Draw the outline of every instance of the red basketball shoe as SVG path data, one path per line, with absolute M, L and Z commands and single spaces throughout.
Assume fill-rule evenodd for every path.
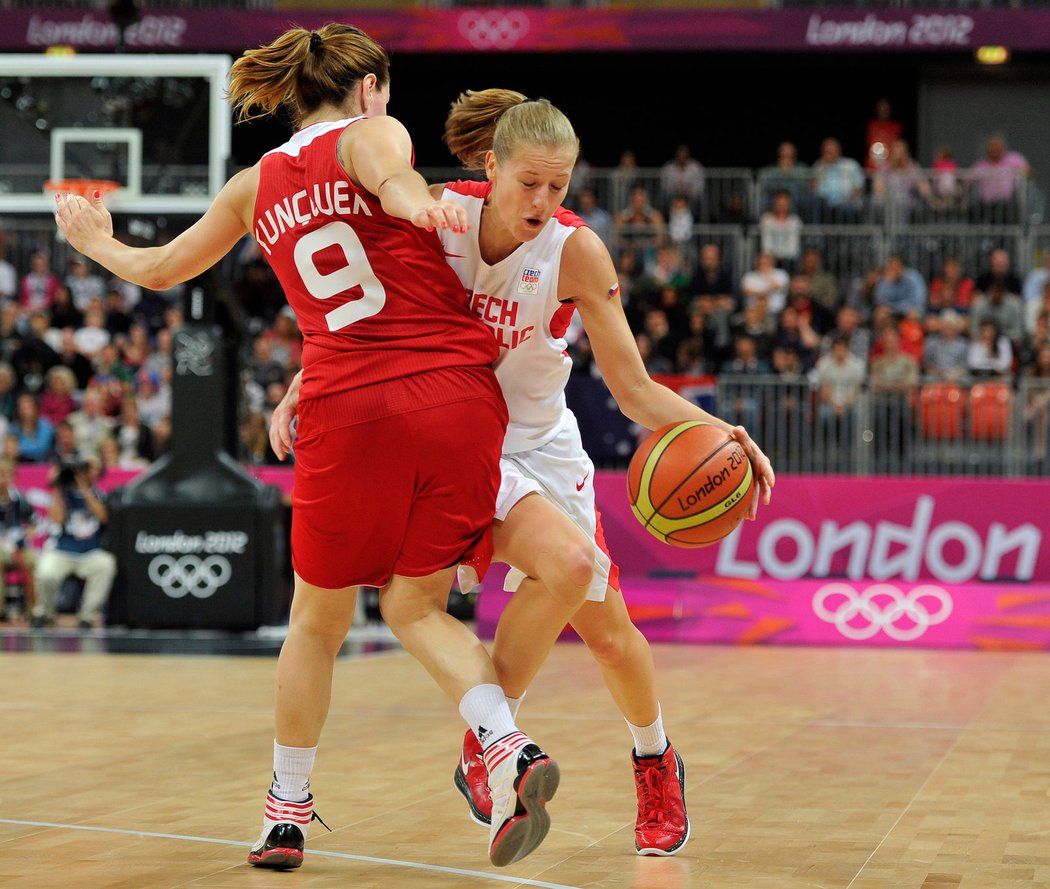
M 668 742 L 667 748 L 661 756 L 639 757 L 632 753 L 638 803 L 638 813 L 635 831 L 637 854 L 666 856 L 676 854 L 689 838 L 690 828 L 684 797 L 685 771 L 682 759 Z
M 472 729 L 468 729 L 465 734 L 460 762 L 457 766 L 454 778 L 456 788 L 465 798 L 468 803 L 470 816 L 474 822 L 486 827 L 490 826 L 492 805 L 488 780 L 488 772 L 483 759 L 481 746 Z

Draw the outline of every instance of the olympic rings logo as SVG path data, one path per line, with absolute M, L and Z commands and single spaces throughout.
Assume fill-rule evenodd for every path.
M 509 49 L 516 45 L 529 32 L 529 20 L 527 15 L 518 11 L 504 12 L 496 10 L 467 12 L 460 16 L 458 25 L 460 33 L 475 49 Z
M 176 558 L 170 555 L 164 554 L 153 557 L 148 567 L 148 576 L 166 595 L 174 599 L 179 599 L 189 594 L 199 599 L 208 598 L 216 593 L 218 589 L 227 583 L 232 575 L 231 565 L 225 557 L 218 555 L 211 555 L 204 558 L 191 554 Z
M 817 618 L 834 625 L 841 635 L 852 640 L 870 639 L 881 631 L 892 639 L 902 642 L 914 641 L 923 635 L 930 627 L 944 622 L 953 612 L 953 602 L 948 592 L 938 586 L 922 585 L 905 592 L 892 585 L 881 583 L 873 585 L 859 592 L 845 583 L 830 583 L 820 588 L 814 595 L 812 606 Z

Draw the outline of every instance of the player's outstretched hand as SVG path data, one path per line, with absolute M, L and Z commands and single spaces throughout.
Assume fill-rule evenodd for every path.
M 102 201 L 100 190 L 95 190 L 89 199 L 75 194 L 55 193 L 56 207 L 55 216 L 56 222 L 66 239 L 76 251 L 90 256 L 92 245 L 100 240 L 113 237 L 112 217 Z
M 465 232 L 470 228 L 465 208 L 459 203 L 449 200 L 438 200 L 420 207 L 412 216 L 411 221 L 413 225 L 431 231 L 437 229 L 443 229 L 455 232 Z
M 296 416 L 301 384 L 302 370 L 293 377 L 286 393 L 273 412 L 269 430 L 269 438 L 271 446 L 278 459 L 283 461 L 291 450 L 294 439 L 293 423 Z
M 760 498 L 763 505 L 769 505 L 773 488 L 775 484 L 775 475 L 770 461 L 761 449 L 751 438 L 743 426 L 735 426 L 731 433 L 733 438 L 739 442 L 744 449 L 751 463 L 756 483 L 752 500 L 747 518 L 753 521 L 757 516 L 757 512 Z

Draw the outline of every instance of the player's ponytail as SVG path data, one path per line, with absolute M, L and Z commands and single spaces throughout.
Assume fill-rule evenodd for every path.
M 500 89 L 463 92 L 453 104 L 446 120 L 444 142 L 467 170 L 483 170 L 486 152 L 491 149 L 499 162 L 505 162 L 521 145 L 533 145 L 556 150 L 568 148 L 578 155 L 579 141 L 568 118 L 546 99 L 531 100 L 516 91 Z
M 290 29 L 269 44 L 246 52 L 231 67 L 228 98 L 239 121 L 272 115 L 284 108 L 297 126 L 306 115 L 327 103 L 339 107 L 367 73 L 375 75 L 378 87 L 383 88 L 389 81 L 389 58 L 381 46 L 354 26 L 330 23 L 313 32 L 298 27 Z

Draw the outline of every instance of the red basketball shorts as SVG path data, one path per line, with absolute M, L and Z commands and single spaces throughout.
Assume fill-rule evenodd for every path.
M 457 564 L 478 544 L 488 542 L 500 480 L 499 456 L 505 430 L 506 410 L 501 398 L 488 396 L 421 409 L 324 431 L 295 441 L 295 479 L 292 497 L 292 554 L 294 571 L 304 580 L 322 588 L 334 589 L 359 584 L 382 587 L 396 574 L 417 578 Z

